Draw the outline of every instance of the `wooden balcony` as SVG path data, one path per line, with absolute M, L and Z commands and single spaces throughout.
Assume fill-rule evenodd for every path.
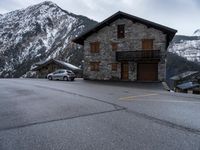
M 119 61 L 135 61 L 150 60 L 160 60 L 161 57 L 160 50 L 140 50 L 136 51 L 120 51 L 116 52 L 116 60 Z

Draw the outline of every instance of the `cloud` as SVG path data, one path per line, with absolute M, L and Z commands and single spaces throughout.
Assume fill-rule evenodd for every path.
M 7 11 L 8 10 L 12 10 L 13 8 L 13 11 L 16 7 L 20 6 L 19 5 L 18 1 L 14 0 L 1 0 L 0 3 L 0 10 Z
M 200 0 L 166 0 L 168 1 L 159 0 L 103 0 L 51 0 L 60 6 L 61 8 L 74 13 L 77 14 L 83 15 L 98 21 L 102 21 L 119 10 L 140 17 L 171 27 L 178 29 L 180 34 L 192 35 L 193 31 L 200 28 L 200 22 L 199 18 L 200 10 Z M 0 0 L 0 13 L 4 13 L 13 10 L 27 7 L 27 6 L 39 3 L 44 0 Z

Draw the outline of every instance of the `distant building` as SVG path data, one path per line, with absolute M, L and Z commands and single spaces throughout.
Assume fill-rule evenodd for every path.
M 193 94 L 200 94 L 200 84 L 191 82 L 187 82 L 187 83 L 180 84 L 176 86 L 176 92 L 188 93 Z
M 178 92 L 189 93 L 200 94 L 200 72 L 196 71 L 188 71 L 183 73 L 182 73 L 172 77 L 169 79 L 174 83 L 172 83 L 173 85 L 174 91 Z
M 81 74 L 81 69 L 71 64 L 67 63 L 66 62 L 54 59 L 49 59 L 49 60 L 42 62 L 36 63 L 34 67 L 30 70 L 35 71 L 36 71 L 37 77 L 40 78 L 46 78 L 47 74 L 48 74 L 55 71 L 55 70 L 60 69 L 65 69 L 73 71 L 77 76 L 80 76 Z
M 173 87 L 175 87 L 179 84 L 180 84 L 188 82 L 193 82 L 200 83 L 200 72 L 196 71 L 188 71 L 184 72 L 180 74 L 174 76 L 169 79 L 172 81 Z
M 170 42 L 174 36 L 177 31 L 168 27 L 155 23 L 122 12 L 118 12 L 100 23 L 92 29 L 73 40 L 74 42 L 84 46 L 84 60 L 83 71 L 84 79 L 99 80 L 116 80 L 139 81 L 161 81 L 165 80 L 166 72 L 166 53 Z

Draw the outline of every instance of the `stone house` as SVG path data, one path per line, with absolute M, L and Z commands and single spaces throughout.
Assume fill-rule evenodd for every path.
M 83 73 L 84 79 L 99 80 L 114 80 L 137 81 L 161 81 L 165 80 L 166 68 L 166 55 L 169 44 L 172 39 L 177 31 L 168 27 L 142 19 L 122 12 L 118 12 L 102 22 L 98 24 L 93 28 L 74 39 L 73 42 L 84 46 L 84 56 Z
M 52 58 L 52 59 L 47 60 L 43 62 L 36 63 L 32 69 L 30 70 L 32 71 L 36 71 L 36 76 L 39 78 L 46 78 L 46 76 L 50 73 L 55 71 L 59 69 L 65 69 L 73 71 L 78 77 L 82 74 L 82 73 L 81 69 L 73 65 L 66 62 L 55 59 Z

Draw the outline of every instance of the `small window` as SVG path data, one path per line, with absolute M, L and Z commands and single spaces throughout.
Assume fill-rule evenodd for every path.
M 124 38 L 125 36 L 125 25 L 124 24 L 122 25 L 118 25 L 117 28 L 117 37 L 120 38 Z
M 100 42 L 93 42 L 91 43 L 90 44 L 90 49 L 91 53 L 99 53 L 100 47 Z
M 60 71 L 56 71 L 52 74 L 58 74 L 59 72 Z
M 93 71 L 99 71 L 99 66 L 100 62 L 90 62 L 90 70 Z
M 113 42 L 111 43 L 112 49 L 112 51 L 117 51 L 118 47 L 118 44 Z
M 117 71 L 117 68 L 118 64 L 117 63 L 113 63 L 111 64 L 112 70 L 113 71 Z

